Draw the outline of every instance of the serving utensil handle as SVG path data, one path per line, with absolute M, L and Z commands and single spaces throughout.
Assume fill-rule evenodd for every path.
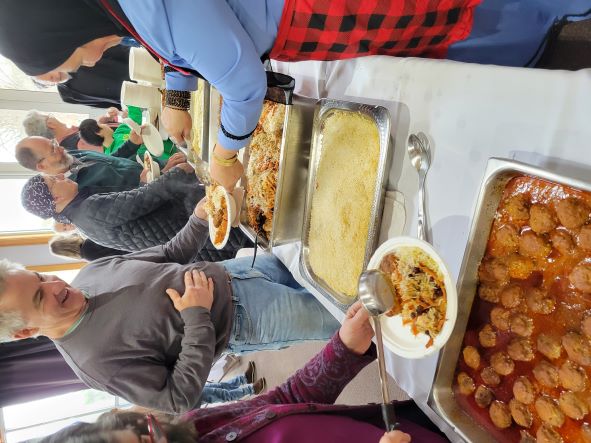
M 380 320 L 378 316 L 374 316 L 373 319 L 375 333 L 376 337 L 378 366 L 379 370 L 380 381 L 382 397 L 383 401 L 381 407 L 383 419 L 386 427 L 386 430 L 389 431 L 397 429 L 399 425 L 397 422 L 394 407 L 390 402 L 387 381 L 387 375 L 385 366 L 382 334 Z
M 417 224 L 418 234 L 418 239 L 428 242 L 426 231 L 425 203 L 425 192 L 424 188 L 425 182 L 425 174 L 420 174 L 419 180 L 418 201 L 418 220 Z

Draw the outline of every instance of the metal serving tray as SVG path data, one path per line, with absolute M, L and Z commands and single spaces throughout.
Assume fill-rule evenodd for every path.
M 384 199 L 392 157 L 392 148 L 390 132 L 391 122 L 389 111 L 385 107 L 328 99 L 320 99 L 317 104 L 314 114 L 314 123 L 312 131 L 312 141 L 304 216 L 304 222 L 302 230 L 302 245 L 300 259 L 300 272 L 313 287 L 343 312 L 354 302 L 355 298 L 348 297 L 334 290 L 330 286 L 314 273 L 309 260 L 309 232 L 311 219 L 312 199 L 316 183 L 316 176 L 322 154 L 322 132 L 326 119 L 332 115 L 335 110 L 345 110 L 357 112 L 368 116 L 374 120 L 379 132 L 380 150 L 375 190 L 371 209 L 370 224 L 365 249 L 363 269 L 365 269 L 377 245 L 383 209 Z
M 210 109 L 210 94 L 211 86 L 207 81 L 203 80 L 199 82 L 199 87 L 203 88 L 202 98 L 200 107 L 203 111 L 200 117 L 201 133 L 200 150 L 202 159 L 208 162 L 209 158 L 208 146 L 209 138 L 209 131 Z
M 429 404 L 440 417 L 447 421 L 464 440 L 478 443 L 495 442 L 494 438 L 474 421 L 457 403 L 453 391 L 454 376 L 473 302 L 477 288 L 479 265 L 484 255 L 494 217 L 506 185 L 515 176 L 525 175 L 537 177 L 585 191 L 591 191 L 591 183 L 564 176 L 516 161 L 495 158 L 491 158 L 488 162 L 479 193 L 457 285 L 459 302 L 457 319 L 454 330 L 440 356 L 434 383 L 430 395 Z
M 269 252 L 273 247 L 300 240 L 305 198 L 305 187 L 308 171 L 308 165 L 315 100 L 293 95 L 291 105 L 286 105 L 285 119 L 280 151 L 280 155 L 275 199 L 273 227 L 268 240 L 259 236 L 258 245 Z M 209 130 L 210 144 L 212 148 L 217 140 L 217 134 L 219 126 L 220 104 L 220 95 L 215 88 L 211 88 Z M 247 219 L 246 200 L 244 198 L 240 213 L 240 227 L 253 242 L 256 237 L 256 233 L 248 224 Z M 242 160 L 245 167 L 245 172 L 249 156 L 248 146 L 242 152 Z M 244 174 L 240 184 L 246 188 L 246 178 Z

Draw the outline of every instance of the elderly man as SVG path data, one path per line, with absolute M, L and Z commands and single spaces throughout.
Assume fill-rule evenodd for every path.
M 100 153 L 84 150 L 67 152 L 56 140 L 43 137 L 31 136 L 23 139 L 16 145 L 15 156 L 20 165 L 28 169 L 50 175 L 64 174 L 77 183 L 80 188 L 92 188 L 96 191 L 111 192 L 133 189 L 140 185 L 140 177 L 144 168 L 138 163 L 127 158 L 108 156 Z M 186 161 L 184 155 L 178 153 L 173 155 L 162 169 L 165 173 L 173 167 Z
M 209 235 L 202 200 L 196 207 L 185 227 L 169 243 L 138 252 L 96 260 L 85 266 L 70 285 L 56 277 L 24 270 L 5 260 L 0 262 L 0 340 L 11 340 L 43 335 L 52 339 L 68 363 L 82 380 L 91 387 L 119 395 L 139 405 L 173 413 L 180 413 L 199 406 L 200 396 L 214 357 L 226 348 L 233 352 L 240 352 L 279 348 L 304 340 L 330 338 L 339 325 L 314 297 L 299 286 L 283 265 L 273 255 L 260 255 L 251 269 L 251 257 L 217 263 L 203 262 L 189 263 L 191 257 Z
M 91 149 L 93 148 L 80 138 L 79 130 L 77 126 L 68 126 L 53 115 L 42 113 L 36 110 L 30 110 L 27 114 L 22 123 L 27 136 L 39 136 L 51 139 L 55 138 L 59 144 L 68 150 L 85 149 Z

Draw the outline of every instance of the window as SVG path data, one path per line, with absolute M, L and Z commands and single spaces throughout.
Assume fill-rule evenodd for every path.
M 0 218 L 0 234 L 17 233 L 28 233 L 38 231 L 48 231 L 52 229 L 53 221 L 50 219 L 44 220 L 26 211 L 21 204 L 21 191 L 27 179 L 15 178 L 2 178 L 0 181 L 0 195 L 2 195 L 2 205 L 5 209 L 4 216 Z
M 89 389 L 2 408 L 6 437 L 6 443 L 15 443 L 30 439 L 39 438 L 55 432 L 69 425 L 79 421 L 92 422 L 101 414 L 115 408 L 130 407 L 131 404 L 119 398 L 99 391 Z
M 20 90 L 29 91 L 56 92 L 57 88 L 54 86 L 48 87 L 40 86 L 34 82 L 31 78 L 18 69 L 11 61 L 0 55 L 0 88 L 3 89 Z

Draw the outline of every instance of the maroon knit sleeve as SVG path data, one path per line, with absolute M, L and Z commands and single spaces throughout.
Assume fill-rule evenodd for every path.
M 374 346 L 364 355 L 358 355 L 348 350 L 341 340 L 338 331 L 322 350 L 284 383 L 263 396 L 259 396 L 258 399 L 267 403 L 285 404 L 290 403 L 303 403 L 310 402 L 332 404 L 350 381 L 367 365 L 375 359 Z

